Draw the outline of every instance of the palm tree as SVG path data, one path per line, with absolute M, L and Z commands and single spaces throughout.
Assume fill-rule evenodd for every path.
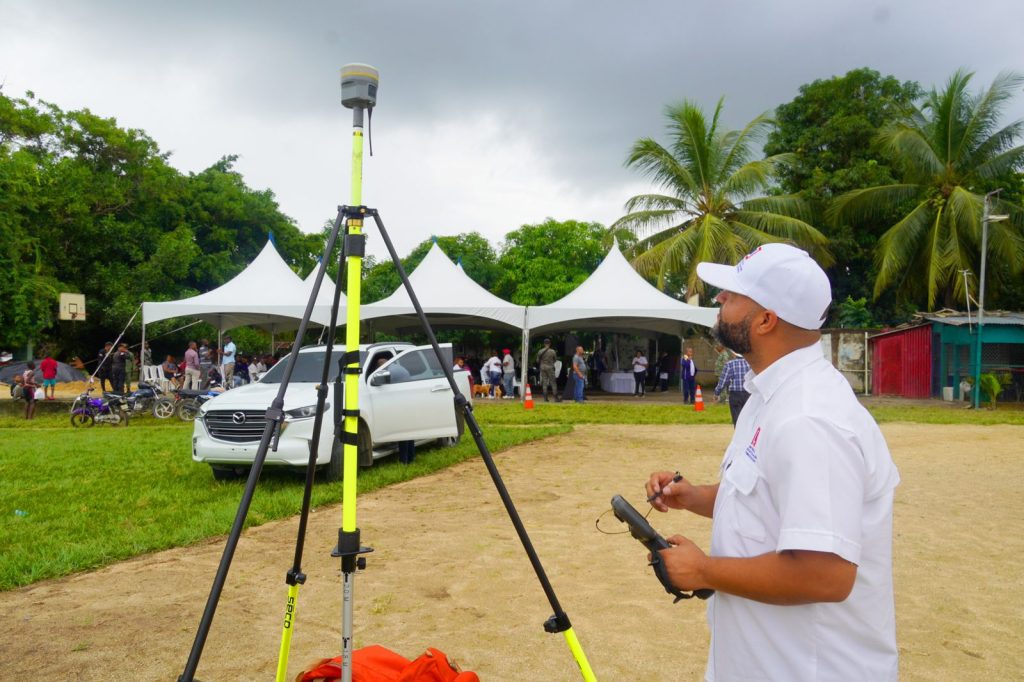
M 734 263 L 759 244 L 788 240 L 809 249 L 827 266 L 831 260 L 824 248 L 827 239 L 808 222 L 809 211 L 803 201 L 794 196 L 764 196 L 779 165 L 788 161 L 792 155 L 782 154 L 751 161 L 752 147 L 772 123 L 766 114 L 756 118 L 740 131 L 718 129 L 723 102 L 720 98 L 709 126 L 701 107 L 688 101 L 665 108 L 671 145 L 668 149 L 649 137 L 635 141 L 626 163 L 654 180 L 664 193 L 635 195 L 625 203 L 626 215 L 614 223 L 609 230 L 629 229 L 642 238 L 632 250 L 634 267 L 644 276 L 656 276 L 659 287 L 663 288 L 667 277 L 674 275 L 685 281 L 688 294 L 703 291 L 703 285 L 696 276 L 696 263 L 706 261 Z
M 1024 146 L 1013 146 L 1024 129 L 1024 119 L 999 128 L 1001 108 L 1017 94 L 1024 79 L 1010 72 L 999 75 L 988 90 L 972 96 L 967 89 L 973 74 L 961 70 L 953 74 L 942 91 L 930 90 L 921 107 L 911 112 L 906 119 L 883 128 L 878 137 L 879 146 L 891 153 L 903 170 L 904 182 L 852 191 L 836 199 L 829 213 L 834 221 L 869 221 L 894 211 L 903 216 L 881 236 L 874 255 L 878 271 L 874 286 L 875 299 L 890 286 L 913 302 L 925 302 L 931 311 L 942 293 L 944 306 L 953 307 L 968 294 L 960 270 L 975 270 L 980 257 L 984 195 L 989 190 L 1009 182 L 1024 162 Z M 1008 201 L 997 201 L 990 212 L 1010 215 L 1010 220 L 989 225 L 989 258 L 1006 267 L 993 269 L 993 275 L 1019 273 L 1024 263 L 1024 210 Z

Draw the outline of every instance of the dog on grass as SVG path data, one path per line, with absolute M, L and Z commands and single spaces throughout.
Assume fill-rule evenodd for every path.
M 473 398 L 484 398 L 486 399 L 490 392 L 490 385 L 484 384 L 474 384 L 473 389 Z M 496 399 L 502 397 L 503 393 L 501 386 L 495 386 L 495 393 Z

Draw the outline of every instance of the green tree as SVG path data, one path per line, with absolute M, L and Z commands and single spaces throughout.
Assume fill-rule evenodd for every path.
M 899 219 L 886 230 L 877 244 L 876 259 L 878 274 L 874 281 L 875 298 L 891 287 L 905 299 L 933 310 L 937 303 L 953 308 L 966 297 L 961 269 L 975 270 L 980 259 L 982 209 L 985 192 L 1014 183 L 1024 158 L 1024 146 L 1015 145 L 1024 128 L 1024 119 L 999 127 L 1002 110 L 1024 82 L 1018 74 L 1000 74 L 988 89 L 974 95 L 967 91 L 973 74 L 960 70 L 953 75 L 942 90 L 931 89 L 921 106 L 903 120 L 884 127 L 878 137 L 879 150 L 895 159 L 902 171 L 901 181 L 847 192 L 835 201 L 831 214 L 834 220 L 858 222 L 883 219 L 902 207 Z M 1006 278 L 1017 278 L 1024 264 L 1024 212 L 1019 205 L 1005 200 L 995 202 L 992 212 L 1010 214 L 1010 220 L 989 225 L 989 258 L 1000 265 L 990 271 L 990 283 L 996 290 L 1008 283 Z
M 764 152 L 769 155 L 791 152 L 793 161 L 778 168 L 780 191 L 801 195 L 809 203 L 814 222 L 829 239 L 829 249 L 837 262 L 829 271 L 834 300 L 869 298 L 876 273 L 873 260 L 875 246 L 886 222 L 882 220 L 834 223 L 825 220 L 826 210 L 832 199 L 848 191 L 892 183 L 900 176 L 893 158 L 872 144 L 882 128 L 902 118 L 912 107 L 922 90 L 916 82 L 903 82 L 867 68 L 859 68 L 837 77 L 815 81 L 800 87 L 798 96 L 775 110 L 775 126 L 768 135 Z M 891 294 L 873 303 L 872 308 L 883 319 L 895 321 L 903 315 Z
M 29 342 L 59 341 L 64 349 L 90 357 L 96 346 L 120 331 L 142 301 L 178 298 L 211 289 L 233 276 L 256 255 L 272 232 L 282 255 L 298 273 L 311 267 L 320 235 L 304 235 L 278 207 L 271 191 L 250 189 L 232 168 L 233 157 L 225 157 L 202 173 L 185 176 L 169 165 L 167 156 L 143 131 L 119 127 L 114 119 L 97 116 L 87 110 L 65 111 L 30 94 L 21 99 L 0 95 L 0 237 L 6 247 L 0 255 L 0 345 L 7 349 Z M 86 294 L 89 317 L 85 323 L 54 323 L 58 291 L 74 291 Z M 177 321 L 156 326 L 155 333 L 177 326 Z M 171 338 L 175 351 L 184 338 Z M 130 334 L 138 333 L 139 319 Z
M 607 252 L 607 229 L 598 223 L 586 223 L 572 220 L 560 221 L 549 218 L 541 224 L 525 225 L 505 235 L 498 261 L 501 273 L 494 290 L 497 295 L 519 305 L 543 305 L 562 298 L 582 283 L 600 264 Z
M 719 101 L 709 122 L 700 106 L 688 101 L 666 108 L 670 144 L 667 148 L 650 137 L 636 141 L 625 164 L 655 181 L 664 193 L 635 195 L 625 203 L 627 215 L 617 221 L 611 228 L 627 227 L 644 238 L 635 245 L 633 264 L 642 275 L 656 278 L 659 287 L 664 289 L 666 277 L 676 275 L 684 281 L 688 292 L 703 292 L 703 285 L 696 276 L 696 264 L 701 261 L 734 262 L 761 243 L 789 240 L 811 251 L 825 266 L 830 263 L 825 237 L 808 222 L 810 214 L 805 202 L 795 196 L 764 196 L 780 167 L 791 160 L 791 155 L 784 153 L 752 161 L 753 147 L 772 123 L 766 115 L 758 116 L 739 132 L 720 128 L 723 99 Z
M 471 232 L 453 236 L 433 237 L 418 244 L 402 261 L 403 267 L 408 275 L 417 267 L 436 242 L 449 259 L 461 264 L 467 275 L 486 289 L 492 289 L 500 273 L 494 248 L 483 236 L 476 232 Z M 401 284 L 397 271 L 390 259 L 380 261 L 370 258 L 364 264 L 364 280 L 362 285 L 363 303 L 374 302 L 390 296 Z

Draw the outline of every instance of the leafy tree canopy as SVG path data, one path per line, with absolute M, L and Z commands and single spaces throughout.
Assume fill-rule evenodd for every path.
M 969 294 L 976 296 L 977 278 L 964 280 L 962 270 L 974 271 L 980 261 L 984 196 L 996 188 L 1017 186 L 1024 161 L 1024 145 L 1018 144 L 1024 131 L 1024 119 L 1002 125 L 1002 111 L 1024 84 L 1024 77 L 1009 72 L 999 75 L 989 88 L 973 95 L 969 90 L 972 73 L 957 70 L 941 90 L 932 88 L 921 105 L 904 118 L 884 127 L 877 138 L 877 147 L 897 161 L 901 171 L 900 181 L 849 191 L 837 199 L 830 210 L 836 222 L 857 222 L 883 219 L 897 213 L 878 243 L 876 259 L 878 273 L 873 285 L 875 297 L 890 289 L 930 310 L 937 306 L 954 307 Z M 992 199 L 991 214 L 1005 214 L 1010 219 L 989 225 L 988 255 L 995 266 L 988 273 L 990 290 L 997 295 L 1015 283 L 1024 271 L 1024 208 L 1014 201 L 1014 192 L 1005 197 Z
M 901 119 L 912 107 L 923 91 L 915 81 L 901 82 L 893 76 L 883 76 L 869 68 L 861 68 L 833 78 L 818 80 L 800 87 L 799 96 L 775 109 L 775 126 L 768 135 L 764 153 L 772 155 L 790 152 L 791 162 L 778 168 L 779 187 L 783 192 L 800 195 L 808 201 L 815 223 L 829 239 L 829 249 L 836 259 L 829 271 L 835 301 L 864 299 L 872 296 L 872 284 L 876 276 L 874 253 L 877 242 L 884 229 L 899 217 L 895 214 L 879 220 L 833 223 L 825 219 L 826 208 L 833 198 L 848 191 L 895 182 L 900 172 L 892 155 L 873 144 L 882 127 Z M 897 321 L 906 313 L 890 291 L 871 305 L 880 320 Z
M 607 252 L 606 228 L 598 223 L 586 223 L 573 220 L 561 221 L 548 218 L 544 223 L 524 226 L 507 234 L 501 247 L 501 254 L 498 260 L 500 275 L 493 291 L 499 296 L 519 305 L 543 305 L 562 298 L 582 283 L 598 266 Z
M 226 156 L 202 173 L 184 175 L 168 164 L 168 157 L 142 130 L 121 128 L 114 119 L 100 117 L 85 109 L 67 112 L 30 94 L 20 99 L 0 94 L 0 235 L 6 247 L 0 254 L 0 346 L 12 349 L 30 342 L 52 341 L 69 353 L 90 357 L 94 348 L 123 328 L 142 300 L 169 300 L 209 290 L 237 274 L 261 249 L 272 232 L 282 256 L 297 272 L 311 267 L 312 254 L 319 252 L 319 235 L 303 235 L 291 219 L 281 213 L 271 192 L 250 189 L 232 167 L 234 157 Z M 87 322 L 55 322 L 58 291 L 86 293 L 89 318 Z M 155 331 L 175 326 L 173 321 L 159 325 Z M 141 319 L 133 324 L 137 335 Z
M 668 147 L 649 137 L 636 140 L 625 163 L 653 180 L 662 192 L 635 196 L 626 202 L 627 214 L 611 227 L 630 229 L 643 238 L 635 247 L 634 267 L 644 275 L 657 277 L 658 285 L 664 288 L 666 278 L 673 275 L 685 281 L 687 292 L 703 292 L 704 286 L 696 276 L 696 265 L 702 261 L 733 263 L 756 246 L 767 242 L 791 241 L 808 249 L 827 266 L 831 259 L 825 248 L 826 238 L 808 221 L 812 218 L 804 201 L 796 196 L 767 196 L 778 169 L 792 160 L 790 154 L 780 154 L 761 159 L 754 158 L 754 150 L 772 121 L 762 114 L 737 132 L 719 126 L 724 101 L 720 99 L 710 119 L 698 105 L 688 101 L 667 108 Z

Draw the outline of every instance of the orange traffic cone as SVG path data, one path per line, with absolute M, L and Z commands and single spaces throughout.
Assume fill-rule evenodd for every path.
M 525 389 L 524 408 L 527 409 L 534 409 L 534 403 L 531 389 L 529 384 L 527 384 Z
M 700 385 L 696 386 L 694 405 L 695 411 L 704 411 L 705 408 Z

